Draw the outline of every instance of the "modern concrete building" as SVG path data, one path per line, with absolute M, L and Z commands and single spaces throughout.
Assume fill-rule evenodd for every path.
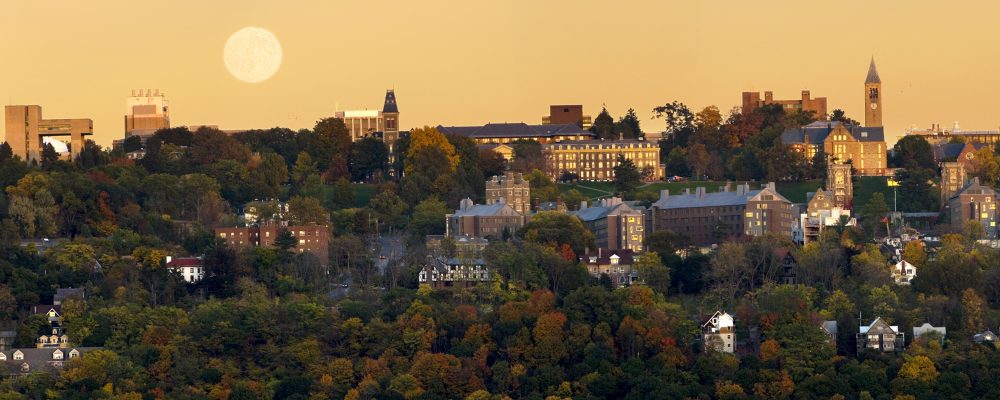
M 44 137 L 69 137 L 71 158 L 74 159 L 80 154 L 87 136 L 93 135 L 93 123 L 91 119 L 43 119 L 41 106 L 35 105 L 13 105 L 5 107 L 5 141 L 11 146 L 13 154 L 26 161 L 37 160 L 40 156 Z
M 546 158 L 546 174 L 556 181 L 565 174 L 572 174 L 582 180 L 607 181 L 614 179 L 614 169 L 619 163 L 619 154 L 632 161 L 646 180 L 653 181 L 661 179 L 664 174 L 664 168 L 660 161 L 660 149 L 658 143 L 646 141 L 641 139 L 628 139 L 615 141 L 593 140 L 575 140 L 542 144 L 542 151 Z
M 980 184 L 978 177 L 974 177 L 948 200 L 948 207 L 946 211 L 949 216 L 952 229 L 960 232 L 964 230 L 967 223 L 973 221 L 978 222 L 984 231 L 988 238 L 997 238 L 997 196 L 995 190 L 987 186 Z
M 790 100 L 774 100 L 772 91 L 765 91 L 763 100 L 758 92 L 742 92 L 742 113 L 745 115 L 757 109 L 767 105 L 776 104 L 781 106 L 786 112 L 799 111 L 812 113 L 815 119 L 822 120 L 827 120 L 827 100 L 825 97 L 811 98 L 810 90 L 802 90 L 800 99 Z
M 564 141 L 591 139 L 594 134 L 581 128 L 575 124 L 528 125 L 524 123 L 490 123 L 482 126 L 438 126 L 436 130 L 445 135 L 454 135 L 466 137 L 472 139 L 478 144 L 489 144 L 494 143 L 503 144 L 512 143 L 519 140 L 533 140 L 543 144 Z
M 316 255 L 322 265 L 326 267 L 329 263 L 329 227 L 324 225 L 313 225 L 289 226 L 282 224 L 266 224 L 266 225 L 242 227 L 224 227 L 215 229 L 216 236 L 225 240 L 228 245 L 236 247 L 272 247 L 281 231 L 286 229 L 298 240 L 294 251 L 299 253 L 310 252 Z
M 125 137 L 136 136 L 147 138 L 160 129 L 170 128 L 170 115 L 169 102 L 158 89 L 141 89 L 133 91 L 126 101 L 125 128 Z
M 501 176 L 496 176 L 486 181 L 485 196 L 487 206 L 498 203 L 505 203 L 522 215 L 527 215 L 531 213 L 530 183 L 519 173 L 507 172 Z
M 583 105 L 551 105 L 549 115 L 542 117 L 542 125 L 559 124 L 571 124 L 576 125 L 585 130 L 591 129 L 592 123 L 591 116 L 583 114 Z
M 684 193 L 672 196 L 668 190 L 662 190 L 660 199 L 649 207 L 647 230 L 653 232 L 660 230 L 669 230 L 687 237 L 694 245 L 705 246 L 747 236 L 758 236 L 768 233 L 775 233 L 791 238 L 795 217 L 792 203 L 777 192 L 773 183 L 769 183 L 759 190 L 751 190 L 748 184 L 737 185 L 736 190 L 732 192 L 728 184 L 715 193 L 707 193 L 704 187 L 696 188 L 694 192 L 686 188 Z
M 460 201 L 460 208 L 453 214 L 446 215 L 446 236 L 467 236 L 487 238 L 502 238 L 505 232 L 512 235 L 526 223 L 525 216 L 517 212 L 509 205 L 502 201 L 497 203 L 486 205 L 475 205 L 471 199 L 467 198 Z
M 572 213 L 583 222 L 584 226 L 594 234 L 597 247 L 612 250 L 628 250 L 642 253 L 645 236 L 645 219 L 643 210 L 632 208 L 620 198 L 614 197 L 603 199 L 589 207 L 585 201 L 581 203 L 580 209 Z
M 887 148 L 882 127 L 861 127 L 850 125 L 837 121 L 832 122 L 818 121 L 802 127 L 787 129 L 781 134 L 781 141 L 810 160 L 821 150 L 832 162 L 843 164 L 850 162 L 857 174 L 869 176 L 882 176 L 887 175 Z

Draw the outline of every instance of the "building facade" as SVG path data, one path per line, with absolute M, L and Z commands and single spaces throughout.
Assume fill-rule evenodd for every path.
M 490 123 L 482 126 L 453 126 L 447 127 L 439 125 L 436 130 L 445 135 L 455 135 L 470 138 L 478 144 L 507 144 L 522 140 L 532 140 L 541 143 L 550 143 L 562 141 L 581 140 L 593 138 L 594 134 L 573 124 L 528 125 L 524 123 Z
M 592 120 L 590 115 L 583 114 L 583 105 L 551 105 L 549 115 L 542 117 L 542 125 L 559 124 L 572 124 L 578 126 L 582 129 L 587 130 L 592 126 Z
M 828 162 L 827 182 L 826 187 L 831 193 L 833 206 L 839 207 L 845 209 L 851 209 L 853 202 L 853 186 L 851 170 L 851 165 Z
M 379 137 L 385 142 L 389 152 L 391 162 L 394 158 L 395 150 L 395 143 L 400 139 L 399 110 L 393 89 L 387 89 L 382 110 L 360 110 L 338 111 L 334 114 L 336 118 L 342 119 L 350 134 L 353 143 L 365 137 Z
M 948 212 L 952 229 L 963 232 L 967 223 L 974 221 L 978 222 L 986 234 L 988 238 L 996 238 L 997 226 L 996 192 L 990 187 L 980 184 L 977 176 L 969 181 L 955 194 L 948 201 Z
M 940 202 L 942 209 L 946 208 L 950 199 L 961 190 L 966 183 L 967 178 L 966 173 L 967 170 L 963 164 L 958 162 L 944 162 L 940 164 L 941 168 L 940 193 L 941 198 Z
M 882 116 L 882 100 L 881 81 L 875 65 L 874 58 L 872 58 L 870 64 L 865 83 L 865 127 L 883 127 Z
M 615 288 L 627 287 L 640 282 L 639 272 L 634 269 L 635 252 L 631 250 L 614 250 L 602 248 L 598 248 L 596 252 L 586 253 L 580 260 L 585 263 L 589 273 L 592 277 L 599 278 L 603 275 L 607 275 Z
M 815 119 L 822 120 L 827 120 L 827 100 L 825 97 L 811 98 L 810 90 L 802 90 L 800 99 L 792 100 L 774 100 L 772 91 L 765 91 L 763 100 L 758 92 L 742 92 L 742 113 L 746 115 L 757 109 L 767 105 L 776 104 L 781 106 L 786 112 L 797 111 L 812 113 Z
M 718 311 L 710 317 L 707 322 L 702 325 L 702 332 L 705 349 L 721 352 L 731 353 L 735 353 L 736 341 L 735 325 L 733 317 L 730 314 Z
M 543 144 L 542 149 L 546 159 L 546 174 L 556 181 L 566 173 L 572 174 L 582 180 L 607 181 L 614 179 L 614 169 L 619 163 L 618 159 L 619 155 L 633 162 L 646 181 L 653 181 L 661 179 L 664 174 L 664 168 L 660 161 L 660 151 L 658 143 L 635 139 L 613 141 L 593 140 L 577 140 Z
M 851 217 L 851 211 L 840 206 L 836 205 L 835 196 L 833 191 L 826 191 L 821 189 L 816 192 L 807 193 L 807 204 L 806 213 L 800 214 L 799 219 L 799 226 L 802 232 L 802 241 L 803 245 L 819 240 L 823 232 L 827 229 L 836 227 L 843 223 L 846 226 L 852 226 L 856 225 L 856 220 Z
M 493 281 L 493 277 L 485 262 L 482 258 L 471 259 L 430 257 L 427 263 L 418 274 L 418 282 L 420 286 L 426 286 L 434 289 L 453 288 L 470 288 L 479 284 Z
M 887 165 L 887 148 L 884 138 L 884 129 L 880 127 L 861 127 L 845 124 L 839 121 L 829 122 L 818 121 L 799 128 L 786 129 L 781 136 L 782 143 L 789 146 L 795 151 L 803 154 L 808 159 L 812 159 L 818 152 L 822 151 L 830 162 L 841 164 L 850 163 L 856 174 L 868 176 L 883 176 L 888 174 Z
M 917 270 L 915 266 L 905 260 L 902 260 L 892 266 L 891 276 L 895 284 L 900 285 L 909 285 L 916 276 Z
M 586 202 L 581 203 L 580 209 L 572 213 L 583 222 L 584 226 L 594 234 L 597 247 L 613 250 L 629 250 L 642 253 L 645 236 L 645 217 L 642 209 L 637 209 L 630 206 L 617 197 L 603 199 L 589 207 Z
M 296 225 L 290 226 L 279 223 L 256 226 L 240 227 L 222 227 L 214 229 L 216 236 L 224 240 L 227 245 L 235 247 L 273 247 L 276 239 L 282 231 L 287 229 L 297 240 L 294 250 L 299 253 L 310 252 L 317 256 L 322 266 L 329 266 L 329 227 L 324 225 Z
M 139 136 L 145 139 L 153 135 L 157 130 L 170 128 L 170 115 L 169 102 L 158 89 L 133 90 L 126 101 L 125 126 L 125 137 Z
M 663 190 L 659 200 L 651 205 L 648 211 L 648 232 L 654 232 L 658 230 L 669 230 L 687 237 L 694 245 L 705 246 L 746 236 L 758 236 L 767 233 L 774 233 L 791 238 L 796 217 L 793 212 L 793 204 L 777 192 L 773 183 L 769 183 L 759 190 L 750 190 L 748 184 L 737 185 L 736 190 L 731 191 L 728 184 L 715 193 L 707 193 L 704 187 L 697 188 L 693 193 L 687 188 L 684 193 L 672 196 L 668 190 Z
M 93 135 L 93 121 L 89 119 L 43 119 L 41 106 L 35 105 L 11 105 L 5 107 L 5 140 L 11 148 L 14 155 L 25 161 L 38 160 L 40 156 L 44 138 L 55 137 L 70 137 L 69 144 L 71 159 L 75 160 L 82 150 L 87 136 Z
M 489 205 L 503 202 L 507 204 L 516 211 L 523 215 L 528 215 L 531 211 L 530 184 L 520 173 L 508 172 L 501 176 L 496 176 L 486 181 L 485 196 L 486 205 Z
M 199 257 L 179 257 L 175 258 L 167 255 L 166 266 L 169 270 L 180 274 L 186 283 L 195 283 L 203 279 L 205 275 L 204 272 L 203 260 Z
M 869 326 L 860 326 L 859 331 L 856 336 L 858 354 L 867 349 L 882 352 L 899 352 L 904 350 L 905 346 L 905 334 L 899 331 L 898 326 L 892 326 L 884 320 L 878 317 Z
M 460 208 L 455 213 L 446 215 L 446 236 L 467 236 L 485 238 L 502 238 L 505 233 L 512 235 L 526 223 L 525 216 L 517 212 L 509 205 L 503 202 L 486 205 L 475 205 L 471 199 L 467 198 L 460 201 Z

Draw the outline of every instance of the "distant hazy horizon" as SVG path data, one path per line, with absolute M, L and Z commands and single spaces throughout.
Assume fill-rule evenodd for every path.
M 957 120 L 964 129 L 996 129 L 1000 123 L 993 110 L 1000 80 L 992 68 L 1000 62 L 1000 53 L 992 51 L 1000 39 L 992 30 L 1000 4 L 949 4 L 947 9 L 929 1 L 911 1 L 902 6 L 885 2 L 841 1 L 818 13 L 815 4 L 789 1 L 721 3 L 649 1 L 607 3 L 596 1 L 419 2 L 249 3 L 236 1 L 143 3 L 116 0 L 92 3 L 11 2 L 0 15 L 0 98 L 7 104 L 40 104 L 46 118 L 93 118 L 96 141 L 104 146 L 123 136 L 124 101 L 133 89 L 159 89 L 171 100 L 172 125 L 218 125 L 221 129 L 310 128 L 317 119 L 334 115 L 336 110 L 380 108 L 386 88 L 396 89 L 403 128 L 440 124 L 457 125 L 508 122 L 539 123 L 551 104 L 583 104 L 586 113 L 596 117 L 603 103 L 616 118 L 635 107 L 647 132 L 662 130 L 662 121 L 651 120 L 651 108 L 677 99 L 695 110 L 712 104 L 724 112 L 739 104 L 741 91 L 773 91 L 776 99 L 797 98 L 804 88 L 815 97 L 828 97 L 828 109 L 842 108 L 854 119 L 863 120 L 863 84 L 870 57 L 874 56 L 883 82 L 884 120 L 890 145 L 907 127 L 950 126 Z M 269 80 L 251 85 L 231 77 L 223 64 L 222 49 L 229 35 L 246 26 L 260 26 L 274 33 L 284 49 L 282 68 Z

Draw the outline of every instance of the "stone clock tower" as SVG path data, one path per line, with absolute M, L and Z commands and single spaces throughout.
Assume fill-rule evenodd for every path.
M 883 127 L 882 119 L 881 82 L 875 65 L 874 58 L 872 58 L 865 83 L 865 127 Z
M 853 201 L 853 188 L 851 170 L 851 164 L 840 164 L 829 161 L 828 166 L 826 189 L 832 194 L 833 205 L 850 209 Z

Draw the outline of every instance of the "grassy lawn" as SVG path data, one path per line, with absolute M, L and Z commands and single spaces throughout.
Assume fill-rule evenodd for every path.
M 854 204 L 858 206 L 865 205 L 872 195 L 877 192 L 883 193 L 887 204 L 892 208 L 893 191 L 887 184 L 887 177 L 855 177 L 855 183 Z M 644 185 L 639 190 L 658 194 L 660 190 L 667 189 L 673 194 L 683 193 L 684 189 L 692 189 L 701 186 L 706 187 L 706 192 L 717 192 L 720 186 L 724 186 L 726 182 L 712 181 L 687 181 L 685 182 L 656 182 Z M 806 192 L 814 192 L 825 183 L 821 180 L 811 180 L 798 182 L 781 182 L 777 184 L 777 191 L 793 203 L 806 203 Z M 574 188 L 591 199 L 609 196 L 613 191 L 613 186 L 611 182 L 581 182 L 572 184 L 558 184 L 560 191 L 565 192 Z M 750 182 L 751 188 L 756 190 L 761 184 L 754 182 Z M 731 188 L 735 188 L 738 182 L 732 182 Z
M 352 184 L 353 191 L 355 200 L 355 205 L 359 207 L 364 207 L 368 205 L 371 198 L 377 188 L 377 185 L 371 184 Z

